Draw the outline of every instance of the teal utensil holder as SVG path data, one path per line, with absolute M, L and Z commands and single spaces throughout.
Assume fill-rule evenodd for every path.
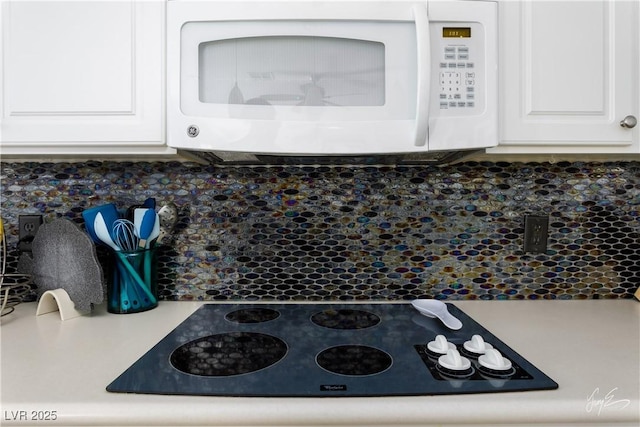
M 155 248 L 128 252 L 113 252 L 113 261 L 111 275 L 107 288 L 108 311 L 112 313 L 125 314 L 146 311 L 154 308 L 158 305 L 157 286 L 157 257 Z

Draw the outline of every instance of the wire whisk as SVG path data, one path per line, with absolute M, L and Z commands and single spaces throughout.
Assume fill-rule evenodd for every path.
M 112 231 L 114 243 L 119 247 L 121 251 L 128 252 L 136 251 L 138 246 L 139 238 L 136 236 L 134 223 L 129 220 L 120 218 L 114 221 Z

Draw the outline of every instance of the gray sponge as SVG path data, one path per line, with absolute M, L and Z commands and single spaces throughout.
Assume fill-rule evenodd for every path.
M 57 219 L 40 227 L 32 243 L 33 260 L 32 271 L 33 281 L 37 285 L 39 298 L 45 291 L 61 288 L 67 291 L 77 310 L 86 311 L 91 310 L 91 303 L 98 304 L 102 303 L 104 295 L 102 270 L 97 260 L 95 246 L 89 236 L 81 230 L 77 225 L 66 219 Z

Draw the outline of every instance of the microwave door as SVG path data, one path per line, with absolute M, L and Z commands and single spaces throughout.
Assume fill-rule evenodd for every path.
M 376 21 L 250 22 L 197 22 L 184 24 L 183 39 L 182 72 L 180 109 L 200 130 L 199 135 L 186 143 L 193 145 L 202 140 L 201 150 L 215 144 L 212 149 L 226 151 L 240 150 L 264 153 L 336 154 L 349 153 L 416 152 L 416 116 L 418 96 L 424 98 L 423 116 L 428 117 L 428 65 L 423 87 L 418 95 L 416 26 L 413 21 Z M 426 150 L 426 125 L 419 128 L 422 133 L 421 150 Z

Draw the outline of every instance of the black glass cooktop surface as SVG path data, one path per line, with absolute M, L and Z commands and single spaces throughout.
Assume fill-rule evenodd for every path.
M 385 304 L 207 304 L 201 307 L 137 361 L 107 387 L 107 391 L 154 394 L 237 396 L 383 396 L 481 393 L 551 389 L 558 388 L 555 382 L 455 306 L 448 303 L 449 311 L 462 321 L 463 327 L 456 331 L 448 329 L 437 320 L 420 315 L 409 303 Z M 479 355 L 465 350 L 465 343 L 478 335 L 510 362 L 508 369 L 492 370 L 477 362 Z M 428 345 L 442 334 L 451 348 L 455 348 L 468 365 L 451 370 Z

